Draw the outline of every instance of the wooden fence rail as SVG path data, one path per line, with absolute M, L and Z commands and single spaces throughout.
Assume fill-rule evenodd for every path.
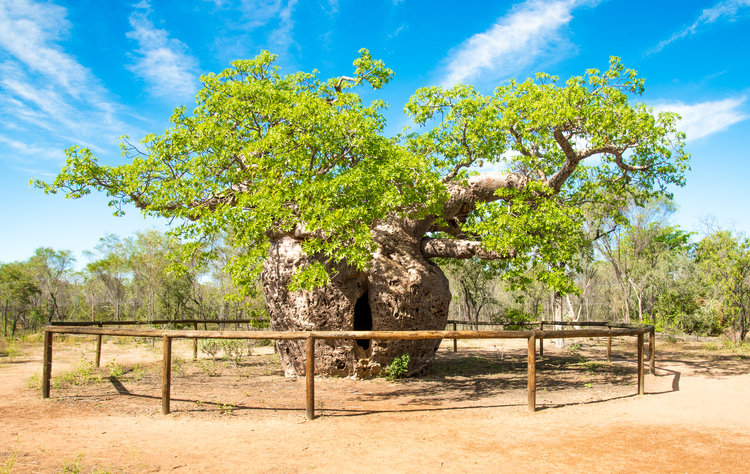
M 573 337 L 598 337 L 637 336 L 637 388 L 639 396 L 644 394 L 644 374 L 643 335 L 649 333 L 651 368 L 653 374 L 655 349 L 654 326 L 619 325 L 624 327 L 613 327 L 609 324 L 597 326 L 606 326 L 599 329 L 534 330 L 512 331 L 443 331 L 437 330 L 403 331 L 230 331 L 113 328 L 53 325 L 44 328 L 44 342 L 42 388 L 42 398 L 49 398 L 52 367 L 53 334 L 97 335 L 97 359 L 100 359 L 101 336 L 120 336 L 161 338 L 163 342 L 162 373 L 162 414 L 170 414 L 171 364 L 172 342 L 175 338 L 194 339 L 202 338 L 237 339 L 306 340 L 306 417 L 314 420 L 314 345 L 316 339 L 330 340 L 335 339 L 389 339 L 412 340 L 435 339 L 519 339 L 528 339 L 528 372 L 527 376 L 528 408 L 530 412 L 536 412 L 536 340 L 541 341 L 546 338 Z
M 635 329 L 645 327 L 653 327 L 642 325 L 610 322 L 594 321 L 575 322 L 571 321 L 529 321 L 523 322 L 505 321 L 489 322 L 483 321 L 475 322 L 456 320 L 448 320 L 447 325 L 452 325 L 453 331 L 457 330 L 458 325 L 475 326 L 519 326 L 538 327 L 540 331 L 546 326 L 580 326 L 615 328 L 628 328 Z M 655 330 L 649 331 L 649 373 L 655 373 Z M 611 363 L 611 348 L 613 335 L 606 335 L 607 339 L 607 350 L 606 355 L 608 364 Z M 539 357 L 542 358 L 544 354 L 543 338 L 539 338 Z M 457 339 L 453 338 L 453 353 L 458 352 Z M 605 336 L 605 334 L 598 334 L 594 336 L 579 336 L 571 333 L 568 337 L 590 337 Z M 555 336 L 548 336 L 549 339 Z

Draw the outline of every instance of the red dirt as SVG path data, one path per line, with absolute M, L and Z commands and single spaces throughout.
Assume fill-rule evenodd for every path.
M 633 346 L 628 339 L 617 345 L 612 366 L 602 361 L 603 347 L 586 340 L 579 352 L 586 360 L 545 343 L 545 359 L 538 367 L 538 413 L 526 413 L 525 340 L 470 347 L 460 344 L 457 356 L 441 348 L 433 374 L 421 379 L 392 382 L 381 379 L 367 381 L 316 378 L 316 419 L 308 422 L 304 416 L 304 379 L 284 379 L 272 355 L 252 355 L 239 365 L 203 359 L 192 363 L 190 342 L 181 341 L 175 349 L 177 357 L 172 388 L 172 415 L 160 415 L 159 354 L 142 345 L 105 343 L 102 362 L 114 360 L 128 371 L 135 364 L 142 364 L 139 378 L 127 373 L 113 381 L 103 368 L 104 382 L 53 387 L 50 400 L 42 400 L 38 388 L 29 388 L 29 378 L 41 372 L 41 345 L 25 345 L 17 360 L 0 359 L 0 471 L 11 466 L 10 472 L 198 472 L 301 472 L 316 471 L 455 472 L 543 470 L 618 472 L 641 470 L 667 472 L 746 472 L 750 451 L 750 366 L 747 355 L 705 350 L 696 345 L 657 344 L 657 374 L 646 376 L 646 396 L 636 396 Z M 92 361 L 93 340 L 78 339 L 62 343 L 55 341 L 53 377 L 76 368 L 82 356 Z

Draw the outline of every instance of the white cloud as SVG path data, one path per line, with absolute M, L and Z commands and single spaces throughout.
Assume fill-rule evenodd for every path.
M 718 3 L 712 7 L 704 10 L 695 22 L 686 28 L 674 34 L 669 38 L 661 42 L 650 52 L 655 53 L 660 51 L 673 42 L 694 34 L 703 26 L 713 23 L 720 19 L 726 18 L 730 20 L 735 19 L 739 10 L 750 5 L 750 0 L 726 0 Z
M 514 8 L 506 15 L 502 17 L 487 31 L 473 35 L 456 49 L 448 58 L 448 64 L 441 84 L 447 86 L 488 75 L 494 78 L 505 78 L 518 72 L 554 49 L 561 40 L 561 30 L 573 19 L 572 12 L 578 6 L 593 2 L 578 0 L 564 0 L 552 1 L 528 0 Z
M 127 37 L 134 40 L 139 44 L 134 56 L 135 62 L 127 67 L 147 83 L 152 94 L 159 97 L 178 99 L 184 99 L 194 96 L 198 86 L 197 61 L 189 54 L 187 46 L 178 40 L 171 38 L 166 30 L 156 28 L 149 18 L 150 8 L 146 2 L 142 2 L 130 16 L 129 21 L 133 30 L 127 33 Z
M 293 17 L 293 13 L 297 3 L 297 0 L 289 0 L 285 5 L 281 2 L 276 2 L 279 7 L 277 14 L 278 20 L 278 27 L 269 35 L 270 43 L 281 51 L 287 50 L 293 42 L 293 32 L 295 24 Z
M 109 100 L 109 93 L 94 75 L 61 46 L 61 41 L 68 37 L 72 25 L 66 20 L 67 10 L 50 3 L 39 3 L 32 0 L 0 0 L 0 54 L 5 53 L 0 66 L 0 131 L 7 139 L 0 141 L 6 153 L 12 153 L 14 158 L 30 162 L 51 156 L 49 150 L 54 147 L 62 147 L 85 141 L 104 142 L 115 141 L 125 128 L 117 117 L 118 106 Z M 62 151 L 56 155 L 62 157 Z
M 262 49 L 266 49 L 280 55 L 283 63 L 286 53 L 295 43 L 293 38 L 295 25 L 294 13 L 299 0 L 227 0 L 213 3 L 228 18 L 224 26 L 223 35 L 216 37 L 216 49 L 218 54 L 227 60 L 233 60 L 240 57 L 253 57 Z M 339 2 L 335 0 L 327 0 L 328 14 L 332 16 L 338 14 Z
M 64 153 L 62 149 L 51 147 L 29 144 L 6 136 L 0 135 L 0 144 L 4 144 L 14 153 L 11 157 L 7 152 L 3 154 L 3 159 L 6 160 L 21 162 L 26 162 L 29 157 L 33 157 L 37 160 L 59 161 L 63 157 Z
M 328 0 L 329 14 L 333 16 L 334 15 L 336 15 L 339 11 L 339 0 Z
M 666 103 L 655 106 L 655 112 L 670 111 L 679 114 L 681 118 L 678 128 L 685 132 L 689 141 L 695 140 L 721 131 L 736 123 L 747 120 L 750 116 L 740 108 L 746 102 L 747 96 L 741 96 L 717 101 L 710 101 L 693 104 L 687 104 L 680 102 Z
M 408 25 L 404 23 L 403 23 L 391 33 L 387 35 L 386 39 L 390 40 L 394 39 L 398 36 L 403 32 L 408 30 Z
M 0 46 L 32 72 L 43 75 L 47 81 L 52 81 L 61 87 L 64 91 L 72 96 L 78 97 L 82 89 L 81 85 L 87 83 L 90 77 L 89 71 L 78 63 L 74 58 L 64 52 L 55 42 L 67 35 L 70 25 L 66 18 L 66 10 L 58 6 L 49 4 L 40 5 L 30 0 L 9 0 L 0 2 Z

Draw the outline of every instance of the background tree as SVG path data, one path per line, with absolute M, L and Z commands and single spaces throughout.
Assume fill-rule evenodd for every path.
M 451 307 L 456 308 L 454 319 L 465 321 L 473 323 L 476 329 L 480 329 L 478 324 L 483 313 L 493 316 L 499 303 L 495 295 L 498 274 L 485 266 L 484 261 L 476 258 L 463 260 L 446 260 L 441 267 L 445 270 L 455 297 L 452 301 Z
M 445 326 L 450 298 L 447 279 L 431 258 L 473 258 L 502 261 L 505 278 L 518 283 L 532 266 L 539 265 L 538 279 L 561 293 L 574 289 L 566 272 L 582 241 L 582 206 L 643 200 L 681 182 L 688 158 L 673 113 L 655 113 L 644 104 L 629 104 L 629 96 L 642 94 L 644 81 L 613 58 L 607 71 L 590 70 L 559 85 L 557 78 L 542 74 L 521 83 L 513 81 L 487 96 L 467 86 L 420 88 L 404 108 L 419 128 L 395 139 L 384 136 L 383 102 L 376 100 L 366 106 L 352 88 L 366 82 L 376 89 L 387 83 L 393 73 L 363 49 L 355 63 L 354 75 L 321 80 L 315 72 L 281 75 L 268 52 L 248 61 L 237 61 L 219 75 L 206 75 L 193 113 L 179 107 L 171 118 L 172 127 L 163 134 L 144 137 L 141 150 L 124 141 L 123 154 L 130 162 L 116 167 L 100 164 L 88 148 L 70 147 L 66 166 L 52 184 L 37 182 L 44 190 L 79 198 L 93 190 L 106 192 L 119 213 L 129 203 L 148 213 L 184 220 L 174 231 L 190 240 L 229 230 L 239 250 L 229 267 L 240 289 L 251 289 L 260 272 L 273 329 L 437 329 Z M 321 343 L 317 353 L 322 372 L 345 375 L 377 373 L 396 356 L 409 352 L 412 372 L 426 368 L 437 346 L 432 341 L 347 342 Z M 293 340 L 279 343 L 282 360 L 289 373 L 303 371 L 303 347 Z M 485 165 L 506 171 L 480 173 Z M 188 244 L 183 252 L 196 250 Z
M 51 248 L 39 248 L 31 258 L 29 262 L 33 269 L 40 283 L 39 285 L 42 295 L 48 304 L 48 321 L 52 321 L 55 316 L 61 321 L 64 321 L 66 317 L 64 307 L 68 302 L 61 291 L 70 283 L 66 281 L 66 277 L 71 274 L 75 260 L 69 251 L 64 250 L 56 251 Z
M 717 308 L 723 318 L 732 330 L 732 336 L 735 343 L 743 342 L 750 326 L 750 241 L 744 236 L 734 236 L 728 231 L 719 231 L 702 239 L 697 246 L 695 256 L 698 272 L 706 290 L 706 295 L 718 303 Z
M 14 337 L 19 321 L 24 326 L 31 326 L 33 315 L 32 311 L 34 299 L 40 292 L 30 267 L 28 263 L 15 262 L 0 265 L 0 294 L 3 318 L 3 337 Z
M 96 259 L 86 264 L 86 270 L 95 278 L 101 282 L 114 309 L 114 317 L 118 322 L 121 318 L 121 304 L 125 296 L 128 273 L 128 264 L 123 243 L 117 235 L 109 234 L 101 238 L 94 252 L 86 252 L 87 257 Z

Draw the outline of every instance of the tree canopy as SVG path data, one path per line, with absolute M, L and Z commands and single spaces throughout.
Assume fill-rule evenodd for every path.
M 517 276 L 536 262 L 548 268 L 542 275 L 554 288 L 571 289 L 561 268 L 573 258 L 582 240 L 584 211 L 612 215 L 629 200 L 643 201 L 683 182 L 688 159 L 675 113 L 656 113 L 646 105 L 632 101 L 644 91 L 643 79 L 612 57 L 606 71 L 592 69 L 565 82 L 544 73 L 522 82 L 511 81 L 486 95 L 467 85 L 418 89 L 403 109 L 415 125 L 396 137 L 385 137 L 384 101 L 364 102 L 355 89 L 367 83 L 376 90 L 388 83 L 394 73 L 362 49 L 353 75 L 321 80 L 316 72 L 281 75 L 273 54 L 265 52 L 251 60 L 236 61 L 222 73 L 204 75 L 192 114 L 181 106 L 171 115 L 171 127 L 160 135 L 147 135 L 138 147 L 123 139 L 121 149 L 125 164 L 114 166 L 99 163 L 90 148 L 74 146 L 66 150 L 67 163 L 53 183 L 33 182 L 48 193 L 62 192 L 75 199 L 95 190 L 107 192 L 118 215 L 130 203 L 149 214 L 178 219 L 174 232 L 194 240 L 228 230 L 240 249 L 230 268 L 237 281 L 251 287 L 273 240 L 286 234 L 302 240 L 304 252 L 319 258 L 298 275 L 294 285 L 323 285 L 330 276 L 324 262 L 347 264 L 366 269 L 377 246 L 370 231 L 377 222 L 396 220 L 424 223 L 423 253 L 428 258 L 478 258 L 499 261 L 508 274 Z

